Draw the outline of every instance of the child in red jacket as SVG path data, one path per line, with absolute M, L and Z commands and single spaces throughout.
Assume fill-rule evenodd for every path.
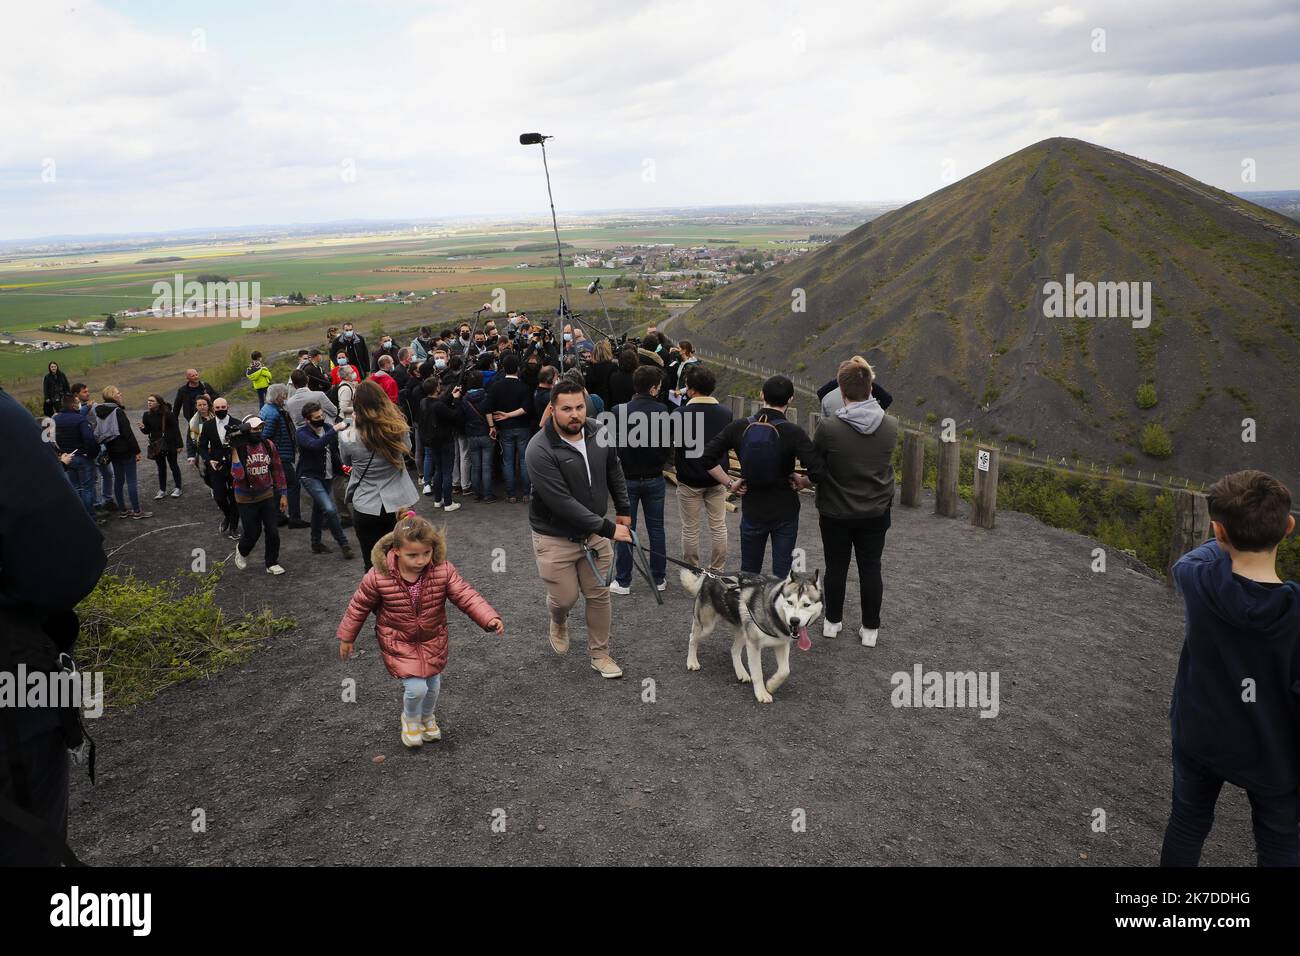
M 365 574 L 345 613 L 337 632 L 340 660 L 347 661 L 367 616 L 376 613 L 376 634 L 384 662 L 391 675 L 404 681 L 401 740 L 408 748 L 441 739 L 441 731 L 433 715 L 440 689 L 440 675 L 448 660 L 448 635 L 445 602 L 449 599 L 484 630 L 504 634 L 504 624 L 495 610 L 460 574 L 453 564 L 446 560 L 445 538 L 426 520 L 408 511 L 392 531 L 377 542 L 372 550 L 372 568 Z

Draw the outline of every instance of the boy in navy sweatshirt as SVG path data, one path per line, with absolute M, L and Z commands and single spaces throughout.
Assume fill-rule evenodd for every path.
M 1214 483 L 1207 496 L 1215 539 L 1186 554 L 1173 566 L 1173 578 L 1186 604 L 1186 632 L 1170 708 L 1173 743 L 1173 801 L 1161 855 L 1161 866 L 1196 866 L 1212 825 L 1215 803 L 1225 780 L 1248 791 L 1259 866 L 1300 866 L 1300 632 L 1300 585 L 1279 580 L 1275 567 L 1278 543 L 1295 529 L 1290 492 L 1278 479 L 1253 469 L 1229 475 Z

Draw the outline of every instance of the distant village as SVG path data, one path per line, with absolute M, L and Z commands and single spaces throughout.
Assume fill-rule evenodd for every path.
M 647 298 L 688 301 L 706 297 L 727 284 L 796 259 L 814 247 L 832 241 L 834 235 L 814 235 L 805 240 L 779 240 L 777 250 L 744 249 L 730 241 L 683 247 L 672 243 L 622 244 L 606 250 L 587 250 L 566 255 L 565 264 L 569 268 L 618 270 L 620 274 L 609 284 L 611 289 L 635 290 Z M 231 308 L 244 304 L 230 301 L 199 304 L 188 301 L 168 308 L 127 308 L 98 319 L 79 322 L 70 319 L 55 325 L 40 327 L 39 331 L 92 338 L 138 334 L 151 330 L 130 325 L 130 319 L 171 317 L 180 318 L 201 316 L 220 306 Z M 417 303 L 444 292 L 436 289 L 418 292 L 403 290 L 374 294 L 334 295 L 296 292 L 261 298 L 260 308 L 267 308 L 344 303 Z M 75 347 L 72 341 L 21 339 L 9 334 L 0 344 L 25 346 L 27 351 L 52 351 Z M 554 257 L 535 263 L 519 263 L 515 269 L 553 268 Z M 403 271 L 419 271 L 407 266 Z

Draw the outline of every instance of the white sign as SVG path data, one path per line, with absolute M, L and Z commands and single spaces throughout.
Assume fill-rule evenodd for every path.
M 990 452 L 986 450 L 978 450 L 977 466 L 980 471 L 988 472 L 990 469 Z

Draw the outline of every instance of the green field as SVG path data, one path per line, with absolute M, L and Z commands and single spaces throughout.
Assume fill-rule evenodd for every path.
M 262 297 L 294 293 L 342 296 L 412 290 L 417 292 L 482 290 L 485 301 L 494 287 L 533 292 L 553 287 L 560 272 L 553 264 L 553 232 L 545 229 L 499 230 L 481 233 L 464 232 L 438 237 L 341 237 L 251 245 L 202 245 L 142 249 L 91 256 L 64 266 L 43 257 L 0 264 L 0 331 L 27 333 L 71 319 L 81 322 L 128 308 L 151 306 L 155 281 L 170 282 L 178 271 L 188 280 L 207 272 L 235 281 L 260 281 Z M 128 359 L 170 355 L 251 333 L 233 319 L 197 328 L 149 331 L 104 343 L 91 339 L 73 349 L 28 353 L 21 347 L 0 347 L 0 383 L 39 376 L 52 359 L 74 375 L 101 365 Z M 690 246 L 721 237 L 743 247 L 774 248 L 775 240 L 806 237 L 808 227 L 691 225 L 629 221 L 625 224 L 569 227 L 561 231 L 566 253 L 629 244 L 671 243 Z M 323 326 L 413 308 L 409 303 L 331 303 L 279 316 L 271 309 L 262 310 L 261 330 Z M 570 268 L 565 271 L 571 287 L 582 288 L 595 276 L 611 279 L 621 273 L 615 270 Z M 181 261 L 143 264 L 138 260 L 167 255 L 183 256 Z M 382 272 L 393 268 L 435 268 L 452 272 Z M 420 304 L 433 310 L 437 296 Z M 473 257 L 449 262 L 448 255 Z

